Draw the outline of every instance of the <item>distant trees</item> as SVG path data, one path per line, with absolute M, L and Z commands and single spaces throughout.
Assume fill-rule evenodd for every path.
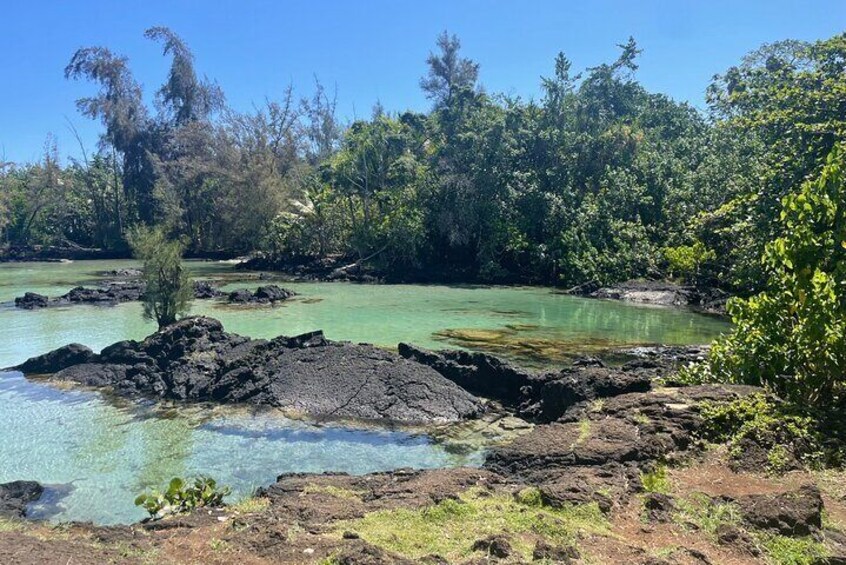
M 631 37 L 614 60 L 577 73 L 563 52 L 556 57 L 550 75 L 541 79 L 541 98 L 529 101 L 488 93 L 480 87 L 480 64 L 462 55 L 459 38 L 444 32 L 427 58 L 420 87 L 433 104 L 430 112 L 393 114 L 378 103 L 371 117 L 345 126 L 338 118 L 336 93 L 317 82 L 313 94 L 299 99 L 289 86 L 280 97 L 246 113 L 229 109 L 217 84 L 198 75 L 190 48 L 172 30 L 157 26 L 144 35 L 160 44 L 172 63 L 153 108 L 147 108 L 126 59 L 101 46 L 78 50 L 65 71 L 68 78 L 92 80 L 100 89 L 78 102 L 81 112 L 104 123 L 99 150 L 58 172 L 56 161 L 0 168 L 4 236 L 7 242 L 68 242 L 120 249 L 127 229 L 139 224 L 161 227 L 186 240 L 188 254 L 264 252 L 282 261 L 331 255 L 364 262 L 392 277 L 543 283 L 573 286 L 592 281 L 605 284 L 633 277 L 683 276 L 698 284 L 715 285 L 750 294 L 764 288 L 769 278 L 760 260 L 766 242 L 781 236 L 780 200 L 822 169 L 825 155 L 846 136 L 846 113 L 841 96 L 845 84 L 846 34 L 814 43 L 789 41 L 761 47 L 710 85 L 708 115 L 644 88 L 636 79 L 640 49 Z
M 171 324 L 188 312 L 193 295 L 191 282 L 182 264 L 182 257 L 185 247 L 184 243 L 178 240 L 169 239 L 162 228 L 151 228 L 139 225 L 131 229 L 127 237 L 135 257 L 143 262 L 142 278 L 146 286 L 143 298 L 144 317 L 156 321 L 160 330 Z

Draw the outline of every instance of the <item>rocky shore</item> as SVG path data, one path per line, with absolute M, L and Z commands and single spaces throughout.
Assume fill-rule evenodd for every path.
M 587 285 L 573 290 L 574 294 L 601 299 L 619 300 L 634 303 L 664 306 L 692 308 L 706 313 L 725 314 L 726 303 L 730 295 L 718 289 L 713 288 L 705 289 L 662 281 L 632 280 L 605 287 L 599 287 L 595 285 Z
M 27 292 L 22 296 L 15 298 L 14 303 L 18 309 L 33 310 L 50 307 L 86 304 L 112 306 L 121 303 L 142 300 L 146 287 L 143 281 L 137 279 L 133 270 L 121 270 L 112 272 L 118 279 L 105 282 L 96 287 L 76 287 L 61 296 L 52 298 L 33 292 Z M 194 299 L 220 299 L 230 304 L 247 305 L 245 304 L 271 305 L 288 299 L 296 295 L 293 291 L 274 285 L 261 286 L 254 290 L 240 289 L 229 292 L 222 292 L 214 281 L 198 280 L 192 282 Z
M 284 474 L 248 501 L 225 508 L 199 511 L 141 525 L 105 528 L 87 525 L 66 526 L 61 538 L 50 539 L 42 525 L 22 525 L 13 533 L 0 533 L 0 558 L 28 564 L 52 552 L 77 562 L 117 560 L 121 562 L 381 564 L 398 563 L 635 563 L 639 565 L 781 563 L 837 564 L 846 561 L 846 473 L 797 470 L 780 477 L 729 463 L 747 455 L 703 442 L 704 408 L 722 405 L 763 392 L 755 387 L 719 385 L 668 386 L 678 366 L 704 354 L 701 348 L 644 348 L 631 352 L 631 362 L 611 367 L 594 358 L 582 358 L 558 371 L 532 372 L 486 354 L 461 351 L 431 351 L 401 343 L 398 355 L 369 346 L 330 342 L 318 332 L 292 338 L 253 340 L 225 332 L 215 319 L 189 318 L 141 342 L 120 342 L 96 354 L 81 346 L 69 346 L 27 361 L 17 369 L 111 389 L 120 393 L 192 401 L 265 403 L 294 409 L 313 416 L 425 422 L 490 421 L 492 411 L 528 422 L 512 440 L 490 446 L 483 466 L 421 471 L 404 469 L 358 476 L 339 474 Z
M 226 332 L 216 319 L 197 317 L 182 320 L 140 342 L 122 341 L 105 348 L 98 355 L 82 345 L 72 344 L 29 360 L 14 368 L 27 374 L 48 374 L 57 380 L 73 381 L 87 386 L 108 387 L 125 396 L 143 396 L 190 402 L 245 403 L 278 407 L 315 418 L 346 418 L 421 423 L 456 421 L 476 416 L 484 410 L 484 403 L 431 368 L 375 347 L 326 340 L 320 331 L 291 338 L 282 336 L 271 340 L 252 339 Z

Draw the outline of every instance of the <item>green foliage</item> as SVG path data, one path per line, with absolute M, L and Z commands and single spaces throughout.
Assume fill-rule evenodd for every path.
M 666 466 L 664 465 L 658 465 L 655 469 L 647 473 L 641 473 L 640 477 L 644 490 L 648 492 L 667 494 L 671 491 L 671 486 L 669 478 L 667 477 Z
M 193 293 L 187 271 L 182 265 L 182 256 L 185 246 L 182 242 L 168 239 L 161 228 L 150 229 L 139 225 L 130 231 L 127 238 L 135 257 L 143 261 L 142 278 L 147 286 L 143 298 L 144 316 L 157 322 L 160 329 L 175 322 L 178 317 L 187 313 Z
M 341 128 L 335 113 L 337 101 L 319 82 L 312 97 L 297 102 L 291 87 L 281 97 L 248 114 L 225 109 L 222 94 L 214 83 L 200 78 L 190 48 L 168 28 L 151 28 L 145 36 L 160 43 L 171 64 L 153 108 L 148 106 L 126 58 L 100 46 L 77 50 L 65 71 L 67 78 L 91 80 L 99 90 L 77 102 L 81 113 L 103 123 L 101 151 L 62 169 L 51 155 L 40 165 L 0 166 L 0 228 L 7 244 L 72 243 L 122 249 L 122 234 L 135 225 L 167 225 L 169 232 L 187 238 L 188 253 L 261 251 L 282 262 L 328 257 L 359 261 L 388 277 L 539 283 L 574 286 L 590 282 L 607 284 L 630 278 L 676 276 L 692 284 L 721 286 L 747 297 L 765 288 L 772 273 L 760 260 L 765 244 L 783 235 L 784 225 L 777 221 L 781 200 L 805 179 L 818 175 L 830 150 L 846 138 L 846 124 L 840 102 L 846 89 L 846 33 L 815 43 L 788 41 L 764 46 L 715 79 L 709 90 L 709 118 L 687 105 L 648 91 L 635 79 L 640 51 L 632 38 L 620 47 L 618 58 L 576 74 L 564 53 L 558 55 L 538 101 L 525 101 L 478 90 L 479 64 L 463 56 L 458 37 L 440 34 L 420 86 L 434 103 L 431 112 L 389 115 L 379 105 L 371 117 Z M 822 294 L 838 281 L 816 278 L 816 299 L 830 302 Z M 771 308 L 754 304 L 734 310 Z M 832 347 L 822 337 L 816 349 Z M 804 335 L 807 344 L 821 335 Z
M 718 527 L 725 525 L 739 525 L 741 521 L 740 512 L 735 504 L 713 500 L 705 494 L 695 493 L 689 497 L 677 500 L 677 512 L 674 517 L 675 521 L 683 526 L 691 525 L 715 539 Z
M 758 544 L 762 547 L 770 562 L 779 565 L 810 565 L 818 563 L 824 563 L 830 554 L 825 545 L 812 536 L 800 537 L 792 537 L 760 533 L 754 536 Z
M 149 490 L 135 498 L 135 505 L 144 508 L 153 518 L 160 518 L 167 515 L 190 511 L 195 508 L 204 507 L 215 507 L 223 505 L 223 498 L 229 495 L 231 491 L 228 487 L 218 487 L 214 479 L 207 477 L 198 477 L 192 480 L 184 480 L 175 476 L 170 482 L 165 491 Z
M 843 172 L 844 155 L 839 146 L 831 153 L 818 179 L 804 183 L 800 191 L 783 198 L 781 218 L 783 234 L 767 245 L 763 261 L 770 276 L 767 290 L 747 299 L 733 299 L 728 307 L 736 328 L 730 334 L 717 341 L 710 352 L 707 369 L 714 380 L 763 385 L 798 403 L 833 406 L 842 400 L 846 386 L 846 249 L 846 179 Z
M 762 394 L 755 394 L 726 403 L 704 403 L 700 409 L 704 422 L 702 436 L 708 441 L 727 445 L 732 456 L 740 456 L 749 443 L 762 447 L 768 451 L 769 470 L 776 473 L 785 471 L 797 462 L 816 468 L 841 465 L 846 454 L 842 443 L 838 444 L 837 437 L 843 432 L 817 414 L 802 411 L 796 407 L 772 399 Z M 834 414 L 834 423 L 838 417 Z
M 668 263 L 668 271 L 670 275 L 684 278 L 686 280 L 695 282 L 700 275 L 701 269 L 704 264 L 715 259 L 716 255 L 714 251 L 707 249 L 702 242 L 698 241 L 691 245 L 685 245 L 673 247 L 666 247 L 662 250 L 664 257 Z

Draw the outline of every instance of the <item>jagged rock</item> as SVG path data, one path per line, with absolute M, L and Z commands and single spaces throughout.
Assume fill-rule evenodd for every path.
M 354 540 L 349 543 L 338 553 L 332 557 L 332 562 L 338 565 L 413 565 L 413 561 L 405 559 L 366 542 L 362 540 Z
M 741 512 L 744 521 L 754 527 L 771 531 L 785 536 L 803 536 L 818 532 L 822 525 L 822 518 L 823 502 L 819 489 L 813 485 L 805 485 L 796 490 L 773 495 L 747 495 L 736 500 Z
M 575 466 L 557 470 L 554 477 L 541 483 L 539 489 L 543 503 L 553 507 L 560 507 L 596 503 L 601 511 L 606 514 L 611 511 L 615 500 L 619 500 L 640 485 L 639 470 L 634 467 L 615 463 L 610 463 L 601 467 Z
M 49 300 L 47 296 L 32 292 L 26 292 L 23 297 L 15 297 L 15 306 L 18 308 L 29 310 L 46 307 L 49 305 Z
M 599 398 L 607 398 L 633 392 L 647 392 L 651 387 L 651 376 L 642 373 L 609 369 L 600 363 L 581 363 L 562 371 L 556 378 L 547 380 L 542 386 L 540 396 L 542 417 L 546 421 L 554 421 L 563 415 L 567 409 L 578 403 Z
M 140 300 L 145 290 L 145 286 L 143 282 L 130 280 L 128 281 L 113 281 L 108 283 L 104 286 L 97 288 L 76 287 L 56 300 L 59 303 L 115 304 L 116 303 Z
M 615 396 L 623 393 L 649 390 L 653 374 L 647 371 L 610 369 L 595 359 L 587 358 L 576 360 L 573 365 L 558 373 L 539 373 L 519 368 L 494 356 L 482 353 L 457 350 L 432 351 L 401 342 L 398 347 L 399 355 L 431 367 L 466 390 L 483 397 L 495 400 L 510 408 L 514 408 L 522 418 L 543 422 L 552 422 L 562 416 L 571 406 L 583 401 Z
M 536 561 L 545 561 L 553 563 L 568 564 L 580 558 L 580 554 L 576 548 L 572 546 L 558 546 L 552 545 L 543 540 L 539 540 L 534 547 L 532 557 Z
M 217 288 L 211 281 L 199 280 L 193 282 L 193 290 L 194 298 L 199 299 L 210 299 L 222 296 L 224 293 Z
M 281 336 L 272 340 L 256 340 L 225 332 L 220 322 L 211 318 L 197 317 L 182 320 L 140 342 L 122 341 L 105 348 L 98 357 L 82 346 L 69 346 L 30 360 L 16 369 L 24 372 L 55 373 L 54 378 L 73 381 L 92 386 L 107 386 L 124 395 L 140 395 L 194 402 L 246 403 L 275 406 L 316 417 L 377 419 L 410 422 L 447 422 L 473 417 L 485 410 L 482 401 L 443 377 L 433 369 L 372 346 L 327 341 L 321 331 L 290 338 Z
M 39 483 L 32 481 L 14 481 L 8 483 L 0 484 L 0 517 L 15 518 L 20 518 L 25 517 L 27 506 L 31 503 L 37 501 L 43 493 L 44 489 Z
M 512 554 L 513 550 L 510 543 L 506 537 L 502 535 L 492 535 L 485 538 L 475 541 L 472 547 L 472 551 L 480 551 L 485 553 L 490 556 L 502 559 L 508 557 Z
M 637 462 L 651 460 L 663 455 L 669 450 L 664 442 L 641 434 L 636 426 L 620 419 L 609 418 L 585 424 L 581 422 L 537 426 L 530 432 L 517 438 L 510 444 L 492 449 L 483 466 L 497 473 L 533 482 L 544 482 L 568 472 L 568 468 L 578 466 L 601 466 L 613 463 Z
M 662 493 L 651 492 L 645 494 L 643 498 L 643 504 L 647 520 L 651 522 L 658 522 L 663 523 L 671 521 L 673 515 L 676 510 L 676 505 L 672 497 Z
M 280 287 L 276 285 L 259 286 L 255 291 L 250 291 L 245 289 L 241 289 L 230 292 L 228 296 L 228 302 L 236 304 L 271 304 L 277 302 L 286 300 L 296 294 L 294 292 Z
M 74 343 L 64 346 L 46 354 L 32 358 L 13 369 L 29 374 L 47 374 L 56 373 L 68 367 L 89 362 L 94 356 L 93 351 L 86 346 Z
M 457 350 L 432 351 L 405 343 L 399 343 L 398 353 L 403 357 L 431 367 L 448 379 L 474 394 L 495 400 L 511 407 L 518 407 L 527 402 L 531 402 L 546 377 L 524 369 L 518 368 L 508 362 L 496 357 L 482 353 Z
M 715 534 L 719 544 L 732 547 L 744 553 L 754 556 L 760 555 L 760 551 L 755 542 L 746 532 L 736 526 L 728 524 L 721 524 L 716 529 Z

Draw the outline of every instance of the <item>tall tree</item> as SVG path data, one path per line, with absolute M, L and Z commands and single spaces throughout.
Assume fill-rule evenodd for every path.
M 439 52 L 430 52 L 426 62 L 428 69 L 427 75 L 421 78 L 420 85 L 427 97 L 434 101 L 436 107 L 450 107 L 457 95 L 463 91 L 471 91 L 475 88 L 478 78 L 479 64 L 470 59 L 461 57 L 459 53 L 461 46 L 459 38 L 444 31 L 437 37 L 436 44 Z
M 111 146 L 122 155 L 123 163 L 122 168 L 123 186 L 129 200 L 133 203 L 135 216 L 145 223 L 152 224 L 156 215 L 154 192 L 155 172 L 152 156 L 152 144 L 150 122 L 146 107 L 143 103 L 141 88 L 129 71 L 127 58 L 113 54 L 110 50 L 102 47 L 90 47 L 78 49 L 65 69 L 65 77 L 72 79 L 84 78 L 100 84 L 100 91 L 96 96 L 79 99 L 76 104 L 81 113 L 91 118 L 101 120 L 105 128 L 102 141 L 104 146 Z
M 195 121 L 205 120 L 215 111 L 220 110 L 224 104 L 224 96 L 218 85 L 206 79 L 198 79 L 194 67 L 194 55 L 179 36 L 167 27 L 158 26 L 147 29 L 145 33 L 146 38 L 159 42 L 163 45 L 163 54 L 172 56 L 172 61 L 167 80 L 157 93 L 159 104 L 176 127 Z

